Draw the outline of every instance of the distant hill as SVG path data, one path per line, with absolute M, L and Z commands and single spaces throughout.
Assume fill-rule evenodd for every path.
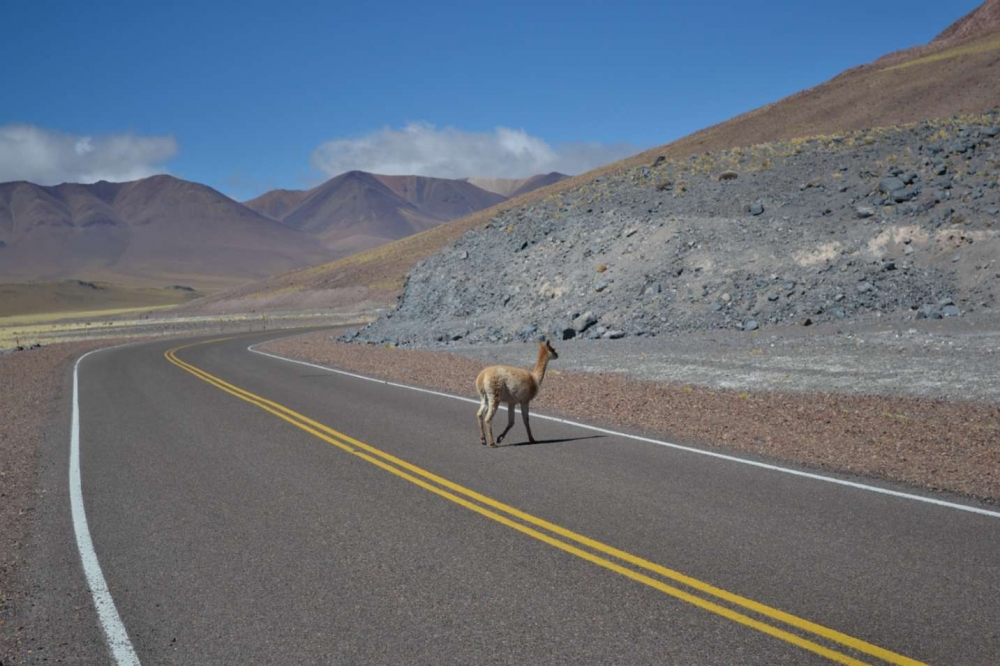
M 327 260 L 335 256 L 306 234 L 290 229 L 253 211 L 206 186 L 163 175 L 125 183 L 66 184 L 46 187 L 24 182 L 0 183 L 0 280 L 8 282 L 75 278 L 153 285 L 178 283 L 210 288 L 258 278 Z
M 470 177 L 465 180 L 479 188 L 507 197 L 510 197 L 514 191 L 528 179 L 492 178 L 494 177 Z
M 318 237 L 325 247 L 340 254 L 348 254 L 399 239 L 502 202 L 506 197 L 479 188 L 465 181 L 415 176 L 383 176 L 360 171 L 351 171 L 333 178 L 309 191 L 275 190 L 248 202 L 247 206 L 289 227 Z
M 280 220 L 299 204 L 309 193 L 305 190 L 295 190 L 277 189 L 268 192 L 254 199 L 244 202 L 245 206 L 265 216 L 275 220 Z
M 520 179 L 493 178 L 483 177 L 473 177 L 465 180 L 470 183 L 482 189 L 502 195 L 509 198 L 521 195 L 544 186 L 552 184 L 570 176 L 556 172 L 552 172 L 548 174 L 542 174 Z
M 332 179 L 311 191 L 282 221 L 285 225 L 317 236 L 328 248 L 357 250 L 382 244 L 436 226 L 442 222 L 482 208 L 484 198 L 493 197 L 496 202 L 503 199 L 464 183 L 468 191 L 457 191 L 453 181 L 399 177 L 391 179 L 353 170 Z
M 975 114 L 1000 105 L 1000 0 L 990 0 L 954 23 L 929 44 L 888 55 L 872 63 L 847 70 L 827 82 L 632 157 L 508 200 L 504 203 L 379 248 L 318 267 L 240 287 L 233 297 L 246 298 L 279 290 L 289 293 L 350 294 L 357 300 L 372 299 L 393 303 L 408 273 L 415 265 L 470 231 L 481 227 L 502 211 L 522 209 L 593 183 L 596 179 L 655 162 L 661 155 L 670 158 L 810 136 L 835 134 L 868 128 L 890 126 L 961 114 Z M 478 179 L 470 179 L 487 187 L 501 187 Z M 224 296 L 220 294 L 211 307 L 219 307 Z
M 515 190 L 510 195 L 511 198 L 515 198 L 541 188 L 549 186 L 569 178 L 567 175 L 556 172 L 550 172 L 552 173 L 536 175 L 523 180 Z
M 506 197 L 484 190 L 465 181 L 417 176 L 392 176 L 376 175 L 377 179 L 406 201 L 414 205 L 426 215 L 443 220 L 451 220 L 489 207 L 503 201 Z

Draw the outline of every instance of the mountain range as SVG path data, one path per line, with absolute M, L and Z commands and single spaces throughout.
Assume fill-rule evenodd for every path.
M 353 171 L 328 180 L 310 191 L 274 190 L 242 205 L 210 187 L 164 174 L 126 183 L 65 184 L 46 187 L 23 181 L 0 184 L 0 282 L 80 279 L 143 285 L 184 284 L 210 290 L 319 263 L 389 242 L 506 201 L 508 197 L 478 187 L 467 181 L 409 176 L 385 176 Z M 537 187 L 566 177 L 557 173 L 524 180 L 518 188 Z
M 209 187 L 163 175 L 125 183 L 66 184 L 45 187 L 26 182 L 0 183 L 0 279 L 10 282 L 30 280 L 45 281 L 78 278 L 137 284 L 181 283 L 210 288 L 288 270 L 335 256 L 307 234 L 287 227 L 249 209 Z
M 286 226 L 317 236 L 325 247 L 339 254 L 347 254 L 371 248 L 431 228 L 440 224 L 498 204 L 515 195 L 516 188 L 507 195 L 476 186 L 471 181 L 414 176 L 386 176 L 351 170 L 334 178 L 309 191 L 275 190 L 245 203 L 247 207 L 280 222 Z M 523 185 L 538 187 L 565 177 L 560 174 L 549 174 L 524 180 Z

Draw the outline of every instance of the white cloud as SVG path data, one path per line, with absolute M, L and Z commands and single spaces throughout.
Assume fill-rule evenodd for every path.
M 93 137 L 69 135 L 27 124 L 14 123 L 0 126 L 0 182 L 24 180 L 44 185 L 51 185 L 67 182 L 92 183 L 100 180 L 127 181 L 167 172 L 163 164 L 177 154 L 177 145 L 173 137 L 147 137 L 130 134 L 117 134 Z
M 521 178 L 536 174 L 557 171 L 569 174 L 578 174 L 639 152 L 639 148 L 629 144 L 572 143 L 553 147 L 541 138 L 532 136 L 521 130 L 499 127 L 492 132 L 469 132 L 453 128 L 438 128 L 426 123 L 411 123 L 400 129 L 385 128 L 361 137 L 331 140 L 318 146 L 311 156 L 312 166 L 330 177 L 351 170 L 359 170 L 388 175 L 419 175 L 449 178 L 478 177 Z

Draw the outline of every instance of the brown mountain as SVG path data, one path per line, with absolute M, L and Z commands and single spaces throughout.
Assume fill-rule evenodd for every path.
M 503 201 L 506 197 L 482 189 L 462 180 L 458 180 L 416 176 L 390 176 L 376 175 L 376 178 L 403 199 L 417 207 L 423 214 L 443 221 L 455 219 L 489 207 Z
M 270 192 L 247 203 L 249 207 L 280 221 L 287 226 L 318 237 L 327 248 L 340 254 L 362 251 L 431 228 L 445 222 L 477 211 L 503 201 L 504 197 L 481 189 L 464 181 L 414 176 L 382 176 L 359 171 L 351 171 L 331 179 L 307 192 L 280 190 Z
M 675 157 L 815 135 L 823 135 L 979 112 L 1000 105 L 1000 30 L 996 16 L 1000 13 L 1000 0 L 990 0 L 948 28 L 931 44 L 892 54 L 872 63 L 850 69 L 827 82 L 641 154 L 512 199 L 504 203 L 368 252 L 318 267 L 239 288 L 232 297 L 241 298 L 278 289 L 296 289 L 301 293 L 330 294 L 341 299 L 394 301 L 409 270 L 421 260 L 486 222 L 502 210 L 523 207 L 541 199 L 591 183 L 602 175 L 653 162 L 660 155 Z M 292 307 L 294 303 L 284 302 L 281 307 Z M 220 294 L 213 308 L 225 297 Z
M 1000 0 L 988 0 L 979 7 L 957 21 L 947 28 L 933 40 L 932 44 L 944 44 L 949 45 L 969 39 L 1000 32 Z
M 364 249 L 432 227 L 441 221 L 422 215 L 416 206 L 404 200 L 372 174 L 354 171 L 338 176 L 311 190 L 296 207 L 281 220 L 287 226 L 316 236 L 328 247 Z
M 274 220 L 280 220 L 299 204 L 309 193 L 304 190 L 293 190 L 277 189 L 268 192 L 256 198 L 243 202 L 246 207 Z
M 319 247 L 313 238 L 268 219 L 208 187 L 168 176 L 156 176 L 126 183 L 67 184 L 45 187 L 25 182 L 0 183 L 0 280 L 12 281 L 80 278 L 143 284 L 182 283 L 210 288 L 285 271 L 330 259 L 333 254 Z
M 570 177 L 566 175 L 556 172 L 549 172 L 551 173 L 537 175 L 524 179 L 516 189 L 510 195 L 511 198 L 518 197 L 533 191 L 557 183 Z

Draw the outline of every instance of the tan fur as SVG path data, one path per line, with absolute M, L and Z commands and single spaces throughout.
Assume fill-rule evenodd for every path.
M 539 343 L 539 351 L 536 364 L 531 371 L 507 366 L 490 366 L 480 372 L 476 380 L 476 387 L 481 399 L 481 404 L 477 413 L 482 445 L 487 443 L 486 431 L 488 426 L 490 447 L 495 447 L 506 435 L 514 425 L 514 405 L 519 405 L 530 443 L 535 442 L 530 429 L 528 404 L 537 394 L 543 380 L 549 360 L 557 359 L 558 355 L 549 342 Z M 501 402 L 506 402 L 508 410 L 508 424 L 499 437 L 494 440 L 492 426 L 492 420 L 498 407 Z

